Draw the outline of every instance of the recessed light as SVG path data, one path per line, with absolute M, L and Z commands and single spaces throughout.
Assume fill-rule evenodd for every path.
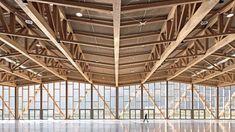
M 25 23 L 31 25 L 33 24 L 33 21 L 31 20 L 25 20 Z
M 50 5 L 51 6 L 53 6 L 52 2 Z
M 208 21 L 204 20 L 199 23 L 203 26 L 208 24 Z
M 146 25 L 147 21 L 140 21 L 140 25 L 142 26 Z
M 37 48 L 38 47 L 42 46 L 40 44 L 36 44 Z
M 225 15 L 227 16 L 225 17 L 229 18 L 234 16 L 234 14 L 233 13 L 229 13 Z
M 84 15 L 80 12 L 77 12 L 76 15 L 78 17 L 82 17 Z

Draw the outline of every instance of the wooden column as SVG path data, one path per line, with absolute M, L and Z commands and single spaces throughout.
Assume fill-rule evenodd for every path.
M 119 90 L 117 86 L 116 88 L 116 105 L 115 103 L 116 107 L 116 114 L 115 118 L 118 119 L 119 119 Z
M 19 98 L 18 87 L 15 87 L 15 120 L 19 120 L 19 110 L 18 112 L 19 106 Z
M 141 104 L 140 117 L 142 120 L 144 117 L 144 112 L 143 99 L 143 84 L 141 84 Z
M 65 119 L 68 119 L 68 82 L 67 79 L 65 85 L 66 85 L 66 89 L 65 90 L 66 94 L 65 101 L 66 99 L 65 104 Z
M 43 92 L 42 85 L 44 84 L 40 84 L 40 119 L 43 120 L 43 101 L 42 103 L 43 97 Z
M 93 84 L 91 84 L 91 104 L 90 117 L 92 119 L 94 119 L 93 106 Z
M 194 119 L 194 84 L 191 84 L 191 103 L 192 107 L 191 112 L 191 119 Z
M 217 91 L 216 94 L 216 119 L 219 119 L 219 87 L 217 87 L 216 90 Z
M 169 119 L 168 112 L 168 91 L 169 93 L 168 87 L 169 89 L 168 85 L 168 81 L 166 81 L 166 108 L 165 119 Z

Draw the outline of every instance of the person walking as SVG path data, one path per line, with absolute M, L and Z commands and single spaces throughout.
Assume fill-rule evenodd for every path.
M 149 120 L 148 122 L 148 116 L 146 112 L 145 114 L 143 123 L 144 121 L 144 124 L 146 120 L 148 124 Z

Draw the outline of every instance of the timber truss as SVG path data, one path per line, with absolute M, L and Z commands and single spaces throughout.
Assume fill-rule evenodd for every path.
M 227 16 L 235 13 L 235 0 L 228 0 L 222 3 L 217 0 L 174 0 L 152 1 L 142 0 L 141 2 L 133 1 L 116 0 L 110 1 L 100 0 L 99 3 L 94 3 L 89 0 L 84 1 L 66 0 L 0 0 L 0 84 L 11 86 L 22 85 L 32 83 L 39 83 L 58 80 L 74 80 L 85 81 L 91 83 L 98 83 L 116 86 L 134 83 L 142 84 L 148 81 L 167 80 L 171 80 L 219 86 L 231 85 L 235 83 L 235 46 L 234 42 L 235 38 L 235 32 L 234 28 L 235 24 L 234 16 Z M 80 17 L 75 15 L 77 12 L 83 15 Z

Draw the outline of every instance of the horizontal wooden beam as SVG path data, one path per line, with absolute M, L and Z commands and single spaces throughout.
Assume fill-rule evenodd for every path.
M 94 37 L 102 39 L 113 40 L 113 35 L 111 34 L 106 34 L 93 32 L 81 31 L 75 30 L 74 29 L 73 34 L 83 36 L 92 37 L 93 38 Z
M 86 9 L 88 10 L 101 12 L 110 14 L 111 12 L 112 14 L 112 5 L 107 5 L 96 3 L 84 2 L 80 1 L 78 2 L 74 1 L 62 0 L 26 0 L 29 2 L 34 2 L 48 4 L 52 4 L 54 5 L 67 7 L 79 9 Z
M 98 26 L 101 26 L 113 28 L 113 22 L 111 20 L 107 20 L 94 18 L 95 19 L 91 18 L 83 18 L 85 17 L 81 18 L 76 16 L 67 15 L 67 20 L 71 22 L 77 22 L 86 24 L 90 24 Z
M 132 44 L 124 45 L 120 46 L 120 49 L 137 48 L 136 47 L 150 46 L 157 45 L 161 44 L 168 43 L 176 41 L 176 39 L 171 39 L 173 40 L 164 40 L 156 41 L 141 43 L 136 44 Z M 189 37 L 187 37 L 182 41 L 186 42 L 198 40 L 210 38 L 212 38 L 226 36 L 231 34 L 235 34 L 235 32 L 224 32 L 226 33 L 221 33 L 208 35 L 204 35 Z
M 133 26 L 141 26 L 141 22 L 144 23 L 144 21 L 146 25 L 149 24 L 154 23 L 165 22 L 167 20 L 167 16 L 156 16 L 158 17 L 154 17 L 138 18 L 134 19 L 136 20 L 130 19 L 126 19 L 125 21 L 125 19 L 121 21 L 120 28 L 125 28 Z M 93 25 L 106 27 L 113 28 L 113 21 L 108 19 L 92 18 L 84 18 L 86 17 L 81 18 L 73 15 L 67 15 L 67 20 L 73 22 L 77 22 L 87 24 L 91 24 Z
M 99 48 L 112 49 L 113 49 L 113 46 L 110 46 L 102 44 L 98 44 L 87 42 L 78 41 L 74 40 L 60 40 L 60 42 L 62 42 L 70 44 L 76 44 L 86 46 Z M 0 32 L 0 35 L 6 35 L 19 37 L 24 38 L 35 39 L 45 41 L 51 42 L 51 40 L 49 38 L 45 37 L 38 36 L 34 35 L 30 35 L 24 34 L 14 33 Z
M 158 16 L 156 17 L 149 17 L 141 18 L 137 18 L 122 20 L 121 23 L 121 28 L 125 28 L 135 26 L 142 26 L 141 23 L 145 23 L 145 25 L 152 24 L 152 23 L 156 23 L 165 22 L 167 20 L 167 16 Z
M 16 84 L 11 82 L 0 82 L 0 85 L 13 87 L 16 87 Z
M 162 8 L 172 7 L 173 6 L 185 4 L 200 3 L 203 1 L 201 0 L 168 0 L 166 1 L 160 1 L 144 3 L 132 4 L 127 5 L 123 6 L 122 5 L 121 11 L 122 9 L 122 13 L 130 13 L 138 11 L 149 10 L 157 9 Z

